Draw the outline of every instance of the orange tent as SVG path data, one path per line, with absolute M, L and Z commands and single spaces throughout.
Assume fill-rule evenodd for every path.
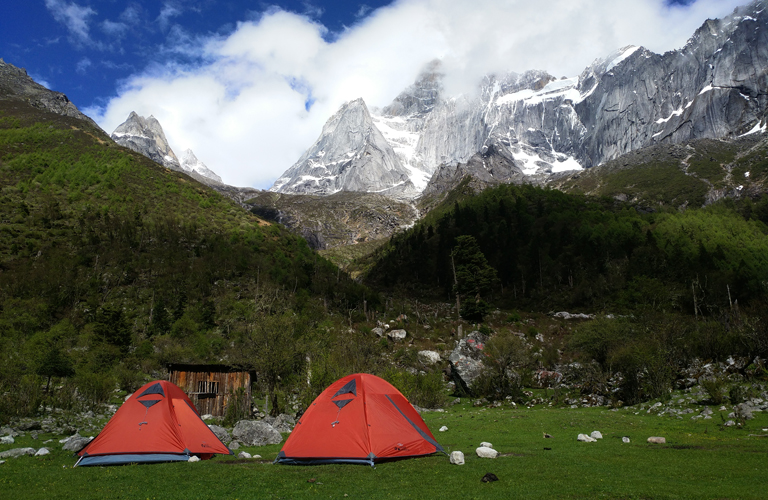
M 166 381 L 155 381 L 147 384 L 135 392 L 120 408 L 110 420 L 99 435 L 77 454 L 81 457 L 74 466 L 119 464 L 149 462 L 186 461 L 192 454 L 206 460 L 216 454 L 233 454 L 230 450 L 219 440 L 203 421 L 190 400 L 178 386 Z
M 284 464 L 359 463 L 372 465 L 376 462 L 388 459 L 420 456 L 445 451 L 437 442 L 420 416 L 404 396 L 393 386 L 381 378 L 368 374 L 353 374 L 338 380 L 317 397 L 300 419 L 278 455 L 276 462 Z

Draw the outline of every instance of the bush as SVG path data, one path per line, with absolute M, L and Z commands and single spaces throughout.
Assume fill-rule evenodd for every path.
M 723 404 L 725 397 L 725 381 L 717 376 L 712 378 L 705 378 L 699 383 L 709 396 L 710 401 L 714 404 Z
M 230 397 L 225 412 L 225 416 L 223 422 L 224 426 L 234 426 L 238 421 L 250 418 L 251 408 L 245 393 L 245 389 L 241 387 L 236 390 Z
M 76 383 L 78 391 L 86 408 L 92 410 L 109 400 L 116 386 L 115 378 L 110 374 L 100 374 L 88 372 L 81 372 L 76 377 Z
M 486 343 L 484 350 L 487 357 L 484 362 L 484 371 L 473 384 L 472 391 L 477 395 L 481 395 L 491 400 L 499 400 L 511 396 L 514 400 L 523 401 L 523 390 L 524 374 L 530 371 L 528 365 L 530 356 L 523 340 L 512 334 L 508 332 L 498 334 Z
M 746 391 L 744 387 L 737 384 L 730 387 L 728 393 L 729 399 L 731 403 L 735 405 L 741 403 L 745 400 L 746 395 Z
M 447 398 L 446 389 L 443 380 L 442 372 L 438 370 L 414 374 L 404 371 L 399 371 L 393 368 L 389 368 L 385 372 L 382 377 L 398 389 L 411 403 L 424 408 L 438 408 L 444 406 L 447 402 Z

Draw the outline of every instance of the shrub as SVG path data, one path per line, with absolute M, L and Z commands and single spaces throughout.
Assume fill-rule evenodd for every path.
M 735 405 L 741 403 L 745 400 L 746 392 L 745 388 L 739 384 L 735 384 L 729 388 L 728 395 L 730 402 Z
M 86 408 L 92 410 L 109 399 L 116 386 L 115 378 L 111 374 L 107 374 L 87 372 L 81 372 L 76 377 L 76 383 L 78 391 Z
M 529 361 L 530 357 L 524 341 L 515 335 L 507 332 L 498 334 L 489 340 L 485 345 L 484 351 L 487 357 L 484 362 L 484 369 L 482 373 L 474 383 L 472 389 L 475 394 L 484 396 L 491 400 L 497 400 L 504 399 L 509 396 L 516 400 L 522 400 L 524 375 L 531 370 L 526 365 Z
M 225 426 L 234 426 L 239 421 L 249 418 L 251 409 L 245 393 L 245 389 L 241 387 L 236 390 L 230 397 L 225 412 L 225 416 L 223 422 Z
M 718 377 L 713 377 L 701 380 L 700 384 L 709 396 L 710 401 L 714 404 L 723 404 L 725 397 L 725 381 Z

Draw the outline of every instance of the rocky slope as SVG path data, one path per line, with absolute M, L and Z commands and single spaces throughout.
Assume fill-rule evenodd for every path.
M 243 205 L 262 218 L 279 222 L 288 227 L 291 231 L 304 237 L 312 248 L 319 250 L 386 240 L 397 231 L 411 226 L 418 217 L 418 212 L 410 203 L 398 201 L 383 195 L 372 193 L 341 192 L 326 196 L 308 195 L 296 195 L 264 191 L 251 193 L 252 197 L 242 203 Z
M 94 121 L 79 111 L 75 105 L 64 94 L 50 90 L 39 84 L 29 77 L 25 69 L 19 68 L 0 59 L 0 97 L 4 100 L 19 101 L 27 103 L 35 108 L 65 116 L 76 118 L 87 122 L 97 129 L 101 130 Z
M 201 161 L 197 158 L 191 149 L 187 149 L 182 154 L 180 164 L 181 169 L 188 173 L 192 173 L 193 172 L 206 179 L 212 180 L 218 183 L 222 182 L 221 177 L 211 170 Z
M 385 192 L 387 186 L 403 185 L 403 177 L 378 178 L 376 182 L 346 182 L 340 178 L 355 178 L 354 170 L 376 174 L 397 169 L 398 161 L 418 193 L 445 192 L 458 179 L 469 173 L 484 182 L 546 182 L 549 175 L 598 165 L 634 150 L 660 143 L 675 144 L 698 139 L 736 137 L 747 132 L 765 129 L 768 99 L 768 0 L 757 0 L 721 20 L 707 20 L 681 49 L 658 55 L 641 47 L 627 46 L 604 58 L 596 61 L 576 77 L 557 79 L 543 71 L 530 71 L 523 74 L 490 75 L 483 78 L 474 95 L 450 96 L 444 95 L 439 63 L 431 63 L 413 85 L 403 91 L 389 106 L 371 113 L 370 120 L 362 99 L 346 104 L 326 125 L 318 142 L 272 187 L 273 191 L 325 194 L 343 189 Z M 362 154 L 363 137 L 374 137 L 378 154 Z M 413 189 L 401 194 L 411 196 Z M 425 178 L 431 177 L 429 188 Z

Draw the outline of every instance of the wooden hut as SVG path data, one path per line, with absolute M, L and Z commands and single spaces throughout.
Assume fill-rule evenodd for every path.
M 241 370 L 225 365 L 169 364 L 168 368 L 169 372 L 169 381 L 180 387 L 189 397 L 193 402 L 201 415 L 210 414 L 214 416 L 224 416 L 229 404 L 234 402 L 235 396 L 241 388 L 243 399 L 238 402 L 250 410 L 251 400 L 251 384 L 256 378 L 251 372 Z

